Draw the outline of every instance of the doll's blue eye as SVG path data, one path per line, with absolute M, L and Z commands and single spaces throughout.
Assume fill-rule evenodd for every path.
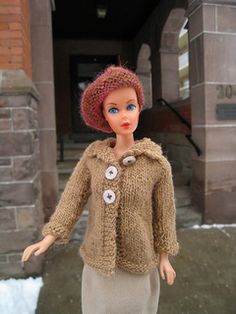
M 118 108 L 113 108 L 115 107 L 111 108 L 107 111 L 110 113 L 117 113 L 119 111 Z
M 131 111 L 134 110 L 135 110 L 136 106 L 136 105 L 131 104 L 127 106 L 127 110 Z

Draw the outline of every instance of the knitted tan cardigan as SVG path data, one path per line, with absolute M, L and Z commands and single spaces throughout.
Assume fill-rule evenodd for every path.
M 42 232 L 44 236 L 48 234 L 56 235 L 57 239 L 55 243 L 59 244 L 68 242 L 74 225 L 78 220 L 86 202 L 91 194 L 91 205 L 89 211 L 88 222 L 83 242 L 80 247 L 79 251 L 83 261 L 100 272 L 108 276 L 114 273 L 116 266 L 134 273 L 144 273 L 157 266 L 159 262 L 159 252 L 165 252 L 173 256 L 178 253 L 179 247 L 176 237 L 176 225 L 175 221 L 176 215 L 173 186 L 171 167 L 167 159 L 163 156 L 161 147 L 148 138 L 137 140 L 131 148 L 117 160 L 112 149 L 115 144 L 115 138 L 109 138 L 102 141 L 96 141 L 89 145 L 71 175 L 55 211 L 50 220 L 44 227 Z M 112 179 L 106 178 L 107 169 L 112 166 L 116 171 L 116 176 Z M 104 200 L 104 191 L 110 191 L 113 195 L 113 199 L 109 203 Z M 133 161 L 127 163 L 127 157 Z

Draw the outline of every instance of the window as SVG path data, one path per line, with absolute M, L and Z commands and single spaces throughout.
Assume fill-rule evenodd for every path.
M 189 58 L 188 37 L 188 25 L 187 20 L 186 20 L 180 32 L 179 37 L 178 45 L 179 47 L 179 96 L 182 100 L 189 97 Z

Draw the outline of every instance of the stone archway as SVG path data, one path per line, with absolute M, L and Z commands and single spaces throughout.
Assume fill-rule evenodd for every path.
M 179 35 L 182 28 L 187 19 L 185 15 L 186 11 L 182 8 L 176 8 L 171 11 L 165 24 L 162 32 L 160 49 L 161 71 L 161 96 L 169 102 L 176 102 L 179 98 L 179 48 L 178 44 L 179 40 Z
M 146 109 L 151 108 L 153 103 L 152 96 L 152 86 L 151 65 L 150 59 L 151 54 L 151 50 L 149 45 L 144 43 L 145 44 L 142 44 L 138 54 L 137 60 L 137 64 L 136 73 L 139 77 L 144 87 L 145 102 L 144 109 Z

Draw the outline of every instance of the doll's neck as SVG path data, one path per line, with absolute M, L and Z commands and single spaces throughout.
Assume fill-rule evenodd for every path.
M 118 158 L 124 154 L 128 149 L 134 145 L 134 138 L 133 133 L 125 135 L 116 134 L 116 142 L 114 147 L 113 148 L 115 154 L 117 158 Z

